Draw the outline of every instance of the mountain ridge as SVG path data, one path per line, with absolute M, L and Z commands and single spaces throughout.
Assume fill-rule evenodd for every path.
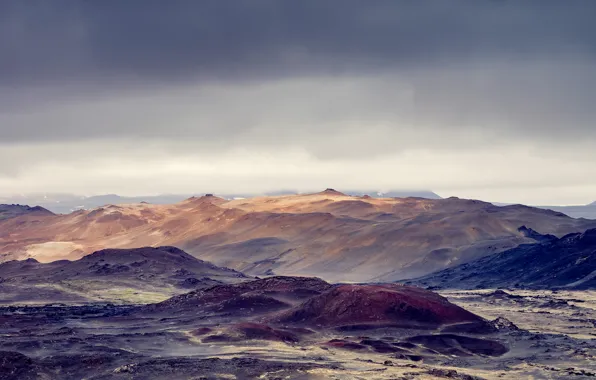
M 559 238 L 544 236 L 538 243 L 522 245 L 515 248 L 451 268 L 446 269 L 404 283 L 435 288 L 461 288 L 465 289 L 506 287 L 511 288 L 549 289 L 553 288 L 582 290 L 587 289 L 596 289 L 596 229 L 591 229 L 581 233 L 572 233 Z
M 83 196 L 71 194 L 36 194 L 6 197 L 0 197 L 0 203 L 12 203 L 38 205 L 46 208 L 55 213 L 62 214 L 67 214 L 82 209 L 86 210 L 109 205 L 113 205 L 132 204 L 144 202 L 155 204 L 174 204 L 197 195 L 198 194 L 172 194 L 129 196 L 123 196 L 116 194 L 108 194 L 88 196 Z M 361 191 L 355 190 L 343 192 L 348 195 L 359 196 L 368 195 L 372 197 L 417 197 L 433 199 L 440 199 L 441 197 L 432 191 L 422 190 L 405 191 L 403 190 L 390 190 L 383 192 L 376 190 Z M 261 193 L 224 193 L 218 194 L 224 198 L 230 200 L 238 198 L 250 198 L 260 196 L 279 196 L 296 195 L 300 193 L 295 190 L 282 190 Z
M 52 212 L 40 206 L 32 206 L 17 204 L 0 204 L 0 220 L 7 219 L 19 216 L 26 215 L 33 215 L 31 214 L 40 215 L 55 215 Z
M 34 218 L 18 217 L 0 221 L 0 261 L 33 257 L 43 262 L 65 259 L 77 259 L 91 252 L 106 248 L 133 248 L 143 246 L 176 246 L 198 258 L 254 276 L 273 275 L 316 275 L 335 282 L 391 281 L 418 276 L 527 243 L 534 243 L 534 238 L 517 230 L 522 226 L 561 237 L 566 234 L 596 227 L 596 221 L 573 219 L 561 213 L 519 205 L 500 207 L 487 202 L 452 197 L 444 199 L 404 198 L 377 198 L 347 195 L 334 191 L 308 194 L 271 196 L 229 200 L 211 195 L 190 198 L 173 205 L 138 204 L 105 206 L 90 210 L 82 210 L 66 215 L 52 215 Z
M 225 283 L 232 283 L 249 278 L 243 274 L 228 268 L 219 267 L 211 263 L 198 259 L 175 247 L 165 246 L 161 247 L 144 247 L 132 249 L 106 249 L 94 252 L 74 261 L 64 260 L 42 263 L 32 258 L 22 261 L 10 261 L 0 264 L 0 303 L 57 302 L 81 302 L 105 300 L 110 302 L 127 301 L 143 302 L 143 297 L 150 301 L 159 300 L 193 289 Z M 32 287 L 38 291 L 31 292 Z

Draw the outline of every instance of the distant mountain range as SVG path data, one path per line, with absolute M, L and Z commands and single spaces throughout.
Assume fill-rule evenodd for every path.
M 122 196 L 114 194 L 110 194 L 91 196 L 83 196 L 71 194 L 51 193 L 47 194 L 35 194 L 5 197 L 0 197 L 0 203 L 7 204 L 14 204 L 40 206 L 58 214 L 67 214 L 79 210 L 87 210 L 107 205 L 113 205 L 132 204 L 144 202 L 158 205 L 178 203 L 193 196 L 202 195 L 204 194 L 170 194 L 139 196 Z M 416 197 L 432 199 L 441 199 L 440 196 L 430 191 L 399 191 L 395 190 L 384 192 L 376 190 L 368 191 L 347 191 L 346 194 L 350 195 L 359 196 L 368 195 L 375 198 L 382 197 Z M 294 195 L 299 193 L 297 191 L 289 190 L 280 190 L 278 191 L 268 192 L 261 194 L 237 193 L 217 194 L 218 196 L 226 199 L 249 198 L 257 196 L 273 196 Z
M 537 288 L 596 289 L 596 228 L 580 233 L 575 233 L 567 235 L 559 239 L 551 235 L 541 235 L 536 232 L 524 227 L 524 232 L 535 236 L 538 243 L 521 245 L 515 248 L 454 267 L 450 268 L 407 282 L 407 284 L 444 289 L 448 288 L 467 289 L 494 288 L 504 287 L 509 288 Z
M 591 204 L 583 206 L 537 206 L 545 209 L 550 209 L 559 212 L 561 212 L 572 217 L 577 218 L 596 219 L 596 202 L 591 203 Z
M 94 251 L 106 248 L 132 248 L 146 246 L 176 246 L 198 258 L 254 276 L 285 275 L 319 276 L 333 282 L 392 281 L 419 276 L 512 248 L 520 244 L 536 242 L 537 236 L 517 230 L 522 226 L 560 237 L 566 234 L 596 228 L 596 221 L 573 219 L 561 213 L 519 205 L 499 207 L 490 203 L 456 198 L 440 199 L 410 198 L 374 198 L 370 196 L 352 196 L 330 189 L 318 193 L 281 196 L 268 196 L 230 200 L 211 195 L 191 198 L 175 204 L 162 205 L 143 203 L 105 206 L 88 210 L 80 210 L 67 215 L 41 214 L 34 211 L 0 221 L 0 261 L 33 258 L 43 263 L 64 259 L 76 260 Z
M 53 215 L 53 213 L 46 209 L 42 207 L 38 206 L 31 207 L 26 205 L 10 204 L 0 204 L 0 220 L 7 219 L 23 215 L 29 215 L 33 214 L 44 215 Z
M 563 213 L 574 218 L 579 218 L 592 219 L 596 220 L 596 202 L 585 205 L 563 206 L 533 206 L 542 209 L 547 209 Z M 515 204 L 509 203 L 494 202 L 492 203 L 498 206 L 510 206 Z

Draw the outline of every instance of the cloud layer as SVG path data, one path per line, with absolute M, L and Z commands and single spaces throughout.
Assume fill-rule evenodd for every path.
M 596 25 L 592 22 L 596 7 L 592 1 L 457 1 L 453 2 L 389 1 L 172 1 L 166 6 L 160 1 L 95 2 L 93 1 L 7 1 L 0 3 L 0 186 L 3 192 L 60 191 L 133 193 L 267 190 L 292 187 L 302 190 L 324 187 L 432 189 L 444 193 L 506 201 L 580 203 L 596 199 L 595 152 L 596 134 Z

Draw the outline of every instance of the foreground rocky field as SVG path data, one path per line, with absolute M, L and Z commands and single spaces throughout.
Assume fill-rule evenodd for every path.
M 584 378 L 596 375 L 596 343 L 594 336 L 596 297 L 588 292 L 561 294 L 545 292 L 463 291 L 445 293 L 449 300 L 429 291 L 400 285 L 332 285 L 315 278 L 271 277 L 232 284 L 219 284 L 176 296 L 160 303 L 144 305 L 87 304 L 83 305 L 5 306 L 0 311 L 0 379 L 283 379 L 434 379 L 441 378 L 464 379 Z

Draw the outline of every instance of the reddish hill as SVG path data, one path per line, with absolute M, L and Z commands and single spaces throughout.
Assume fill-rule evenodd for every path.
M 247 327 L 257 335 L 261 334 L 273 339 L 276 334 L 266 326 L 279 326 L 274 328 L 291 331 L 308 331 L 303 328 L 324 329 L 365 329 L 388 327 L 434 329 L 444 326 L 475 325 L 482 328 L 487 323 L 484 319 L 461 308 L 435 293 L 419 288 L 394 284 L 380 285 L 331 285 L 317 278 L 291 277 L 279 276 L 233 284 L 218 285 L 173 297 L 158 304 L 146 306 L 143 310 L 170 315 L 187 315 L 203 319 L 207 317 L 212 320 L 223 317 L 229 323 L 251 317 L 251 323 L 258 323 L 263 326 L 252 325 L 240 326 L 244 335 L 249 334 L 242 328 Z
M 287 311 L 275 318 L 276 322 L 287 324 L 296 324 L 314 327 L 333 328 L 364 328 L 388 326 L 400 327 L 434 328 L 444 325 L 471 322 L 483 323 L 483 319 L 451 303 L 446 299 L 434 293 L 419 288 L 396 285 L 340 285 L 320 295 L 313 297 L 299 306 Z

